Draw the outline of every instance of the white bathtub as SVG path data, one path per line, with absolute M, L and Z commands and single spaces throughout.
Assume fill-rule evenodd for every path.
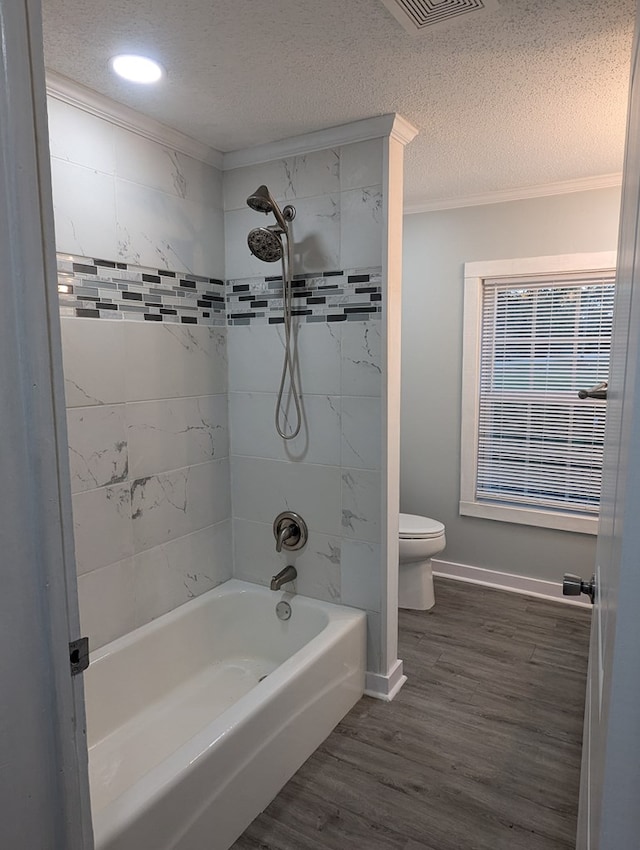
M 90 781 L 96 850 L 226 850 L 318 746 L 363 693 L 365 662 L 365 614 L 356 610 L 270 590 L 248 583 L 232 580 L 92 654 L 85 681 L 88 724 Z M 286 597 L 294 611 L 288 622 L 276 618 L 275 604 Z

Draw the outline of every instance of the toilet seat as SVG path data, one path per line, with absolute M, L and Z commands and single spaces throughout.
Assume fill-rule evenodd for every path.
M 445 530 L 444 524 L 436 520 L 430 518 L 417 515 L 400 513 L 399 518 L 399 539 L 428 539 L 438 537 L 444 534 Z

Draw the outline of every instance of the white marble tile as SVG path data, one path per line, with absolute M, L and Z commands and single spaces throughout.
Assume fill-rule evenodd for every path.
M 132 559 L 128 558 L 82 575 L 78 576 L 78 596 L 80 619 L 82 634 L 88 637 L 90 650 L 94 651 L 109 642 L 131 631 L 135 627 L 134 606 L 134 579 Z
M 341 268 L 346 269 L 378 266 L 382 265 L 383 223 L 383 205 L 382 186 L 377 185 L 368 187 L 340 192 L 340 220 Z
M 231 326 L 228 330 L 229 364 L 229 387 L 232 392 L 277 392 L 280 380 L 284 355 L 283 331 L 280 325 Z M 340 393 L 341 353 L 341 342 L 342 328 L 329 323 L 321 324 L 299 324 L 294 331 L 294 356 L 303 394 L 336 395 Z
M 332 602 L 340 602 L 340 537 L 310 531 L 307 545 L 300 551 L 283 554 L 276 553 L 272 524 L 234 518 L 234 577 L 268 586 L 271 578 L 288 564 L 294 565 L 299 574 L 297 580 L 286 588 L 307 596 Z
M 232 493 L 234 517 L 269 523 L 282 511 L 293 510 L 304 518 L 310 530 L 328 534 L 339 534 L 341 529 L 340 502 L 341 476 L 339 468 L 335 467 L 257 458 L 232 457 Z
M 382 407 L 380 398 L 342 396 L 342 465 L 346 467 L 354 467 L 368 469 L 380 469 L 382 464 L 382 445 L 381 440 L 382 418 Z
M 124 482 L 128 477 L 128 461 L 127 440 L 124 411 L 124 405 L 104 405 L 100 406 L 70 408 L 67 412 L 68 442 L 72 492 L 74 493 Z
M 232 577 L 231 520 L 227 520 L 142 552 L 134 557 L 135 626 L 140 626 L 200 595 Z
M 50 155 L 53 157 L 111 175 L 115 174 L 116 166 L 114 137 L 115 125 L 54 98 L 49 97 L 47 101 Z
M 381 513 L 382 495 L 381 491 L 382 483 L 381 474 L 377 471 L 342 468 L 342 533 L 344 537 L 371 542 L 379 542 L 381 538 L 382 517 Z
M 223 205 L 222 192 L 222 176 L 218 169 L 122 128 L 114 127 L 114 135 L 117 175 L 123 179 L 185 199 L 201 203 L 206 206 L 222 209 Z
M 300 384 L 303 393 L 336 395 L 340 393 L 341 351 L 341 340 L 344 329 L 333 323 L 300 324 L 295 335 L 295 344 Z
M 260 185 L 266 184 L 273 196 L 280 205 L 293 202 L 297 199 L 340 191 L 340 149 L 326 149 L 301 155 L 231 170 L 224 173 L 225 210 L 236 210 L 246 207 L 246 200 Z
M 345 145 L 340 148 L 340 190 L 347 190 L 371 186 L 382 183 L 383 173 L 383 138 Z
M 298 436 L 286 442 L 277 434 L 273 423 L 277 397 L 276 393 L 231 393 L 230 398 L 230 428 L 232 435 L 232 454 L 286 460 L 296 460 L 318 464 L 339 465 L 341 453 L 340 398 L 335 396 L 307 395 L 301 397 L 302 425 Z M 291 400 L 287 408 L 287 428 L 291 429 L 295 419 L 295 408 Z
M 229 374 L 229 391 L 234 392 L 277 392 L 281 374 L 284 355 L 283 332 L 280 326 L 273 325 L 230 326 L 227 331 Z
M 296 580 L 296 591 L 302 595 L 334 603 L 341 603 L 341 571 L 340 564 L 341 542 L 340 538 L 311 532 L 309 536 L 309 542 L 298 559 L 294 562 L 299 575 Z
M 291 227 L 294 246 L 293 255 L 293 273 L 318 272 L 353 267 L 341 265 L 340 241 L 341 237 L 341 193 L 333 193 L 315 197 L 299 199 L 295 204 L 297 213 Z
M 126 406 L 127 436 L 129 447 L 129 461 L 131 478 L 136 478 L 206 462 L 213 459 L 228 457 L 229 451 L 227 396 L 221 393 L 216 395 L 131 403 Z
M 116 485 L 78 493 L 73 496 L 73 511 L 76 565 L 78 574 L 83 574 L 121 560 L 133 554 L 133 543 L 131 513 L 130 488 L 128 483 Z
M 380 544 L 344 539 L 341 548 L 341 596 L 343 604 L 371 611 L 380 611 L 381 605 L 381 549 Z
M 221 210 L 206 207 L 201 203 L 185 199 L 116 177 L 115 190 L 117 213 L 117 260 L 157 268 L 164 268 L 212 277 L 223 278 L 225 274 L 224 261 L 224 217 Z
M 51 162 L 52 185 L 57 251 L 89 257 L 116 258 L 117 251 L 115 185 L 114 177 L 73 163 L 54 158 Z
M 382 323 L 378 321 L 346 323 L 342 330 L 342 394 L 349 396 L 380 396 L 382 388 L 382 339 L 381 335 Z
M 62 317 L 61 326 L 66 405 L 70 407 L 116 403 L 125 401 L 125 371 L 124 326 L 129 323 L 119 321 L 72 318 Z
M 131 484 L 131 511 L 133 522 L 134 551 L 137 553 L 229 518 L 231 514 L 229 491 L 229 462 L 227 458 L 134 480 Z
M 179 397 L 211 395 L 227 392 L 227 378 L 226 328 L 217 328 L 194 326 L 163 325 L 154 323 L 123 322 L 127 368 L 125 374 L 127 401 L 154 400 Z

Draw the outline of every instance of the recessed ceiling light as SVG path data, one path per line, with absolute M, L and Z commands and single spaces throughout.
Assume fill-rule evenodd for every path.
M 114 57 L 110 60 L 111 67 L 115 73 L 129 81 L 146 84 L 156 82 L 161 79 L 164 74 L 164 70 L 159 63 L 147 57 L 131 54 L 122 54 Z

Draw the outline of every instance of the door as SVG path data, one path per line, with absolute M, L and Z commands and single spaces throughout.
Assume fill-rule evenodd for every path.
M 608 396 L 604 478 L 596 562 L 596 596 L 593 614 L 585 721 L 577 850 L 638 850 L 640 846 L 640 82 L 638 24 L 636 20 L 624 173 L 611 369 Z
M 0 847 L 13 850 L 89 850 L 92 846 L 89 808 L 82 676 L 70 677 L 69 640 L 79 636 L 63 398 L 53 228 L 39 0 L 0 0 L 0 373 L 0 766 Z

